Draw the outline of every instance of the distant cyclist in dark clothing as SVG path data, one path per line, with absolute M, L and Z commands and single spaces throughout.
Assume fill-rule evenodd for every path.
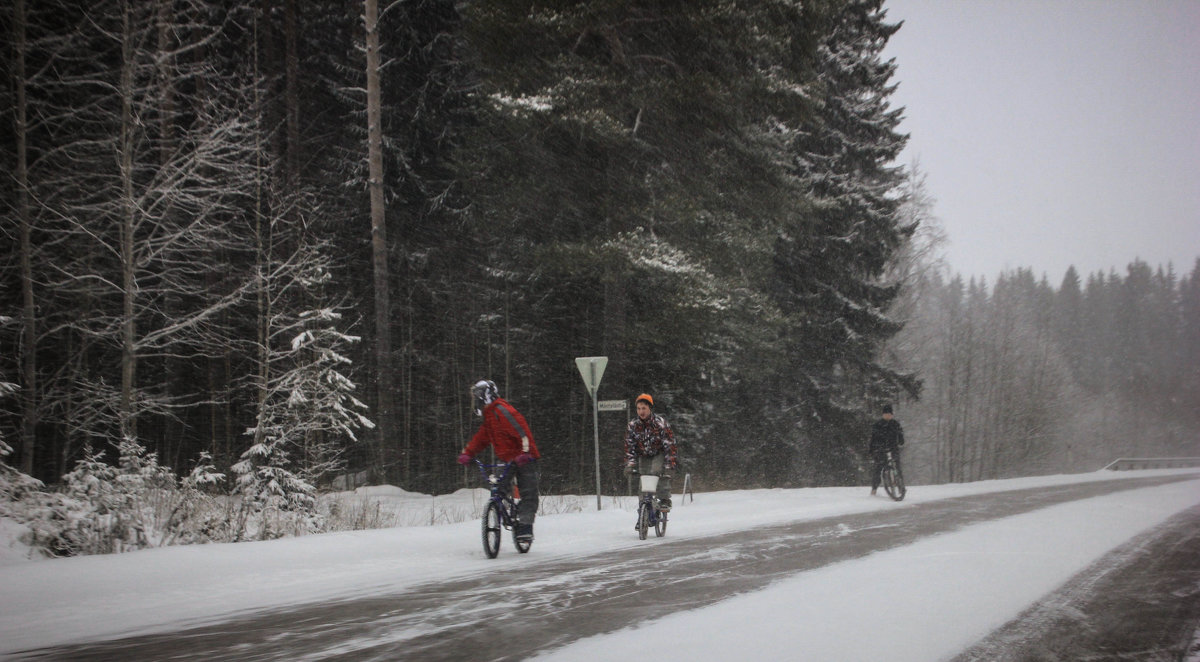
M 887 465 L 889 452 L 893 454 L 898 468 L 900 461 L 900 450 L 905 442 L 902 428 L 900 424 L 893 416 L 893 410 L 891 405 L 884 405 L 882 411 L 882 418 L 873 424 L 870 438 L 869 451 L 873 460 L 871 495 L 875 495 L 880 484 L 882 471 Z

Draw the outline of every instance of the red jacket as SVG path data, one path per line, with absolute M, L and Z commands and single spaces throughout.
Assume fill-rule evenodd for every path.
M 526 452 L 536 459 L 540 457 L 531 431 L 523 416 L 511 405 L 501 398 L 497 398 L 483 409 L 483 422 L 463 451 L 469 455 L 474 456 L 491 445 L 500 461 L 511 462 L 519 455 Z M 527 440 L 527 447 L 522 439 L 523 435 Z

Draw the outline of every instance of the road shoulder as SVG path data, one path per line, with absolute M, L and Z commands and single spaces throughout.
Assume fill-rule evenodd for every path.
M 957 657 L 953 662 L 994 662 L 1044 660 L 1183 660 L 1196 643 L 1197 628 L 1200 623 L 1200 505 L 1179 513 L 1143 535 L 1110 552 L 1024 612 Z

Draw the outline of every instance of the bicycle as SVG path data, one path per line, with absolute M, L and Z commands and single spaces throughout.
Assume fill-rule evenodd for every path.
M 660 510 L 655 495 L 659 478 L 657 475 L 648 475 L 644 474 L 639 476 L 641 497 L 638 510 L 636 529 L 641 540 L 646 540 L 649 528 L 653 527 L 657 537 L 663 537 L 666 531 L 667 523 L 667 512 Z
M 906 489 L 900 468 L 896 458 L 892 452 L 888 452 L 887 457 L 887 463 L 884 467 L 881 473 L 882 483 L 889 497 L 898 502 L 902 500 L 906 494 Z
M 482 516 L 482 540 L 485 553 L 489 559 L 496 558 L 500 549 L 501 529 L 512 530 L 514 544 L 519 553 L 527 553 L 533 541 L 517 539 L 517 530 L 516 503 L 512 495 L 511 482 L 509 478 L 515 463 L 486 464 L 475 458 L 475 463 L 479 468 L 484 481 L 489 485 L 490 495 Z M 504 468 L 503 474 L 496 476 L 496 470 Z

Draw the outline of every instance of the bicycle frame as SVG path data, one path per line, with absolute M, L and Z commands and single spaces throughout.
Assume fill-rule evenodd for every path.
M 512 481 L 510 477 L 516 464 L 511 463 L 495 464 L 486 464 L 476 459 L 482 477 L 489 486 L 490 494 L 482 515 L 482 540 L 485 553 L 488 558 L 496 558 L 500 549 L 501 529 L 512 531 L 514 547 L 521 553 L 528 553 L 533 540 L 520 537 L 516 513 L 516 502 L 512 495 L 511 487 Z M 502 467 L 504 471 L 498 477 L 496 471 Z
M 512 527 L 515 523 L 515 512 L 516 504 L 512 496 L 511 483 L 508 479 L 515 465 L 511 463 L 486 464 L 475 458 L 474 463 L 478 466 L 484 482 L 489 485 L 490 495 L 489 499 L 499 505 L 504 527 L 507 529 Z M 504 468 L 503 474 L 496 476 L 496 469 Z
M 649 525 L 655 525 L 663 514 L 658 508 L 655 502 L 653 494 L 643 494 L 641 503 L 646 505 L 650 508 Z
M 655 530 L 656 536 L 661 537 L 665 534 L 667 514 L 659 510 L 655 495 L 659 478 L 657 475 L 642 474 L 638 477 L 641 496 L 638 509 L 638 523 L 637 527 L 639 538 L 644 540 L 647 536 L 647 532 L 651 527 Z
M 903 499 L 906 493 L 906 489 L 896 456 L 893 452 L 887 452 L 887 463 L 884 467 L 881 476 L 882 482 L 886 492 L 895 501 L 899 501 Z

